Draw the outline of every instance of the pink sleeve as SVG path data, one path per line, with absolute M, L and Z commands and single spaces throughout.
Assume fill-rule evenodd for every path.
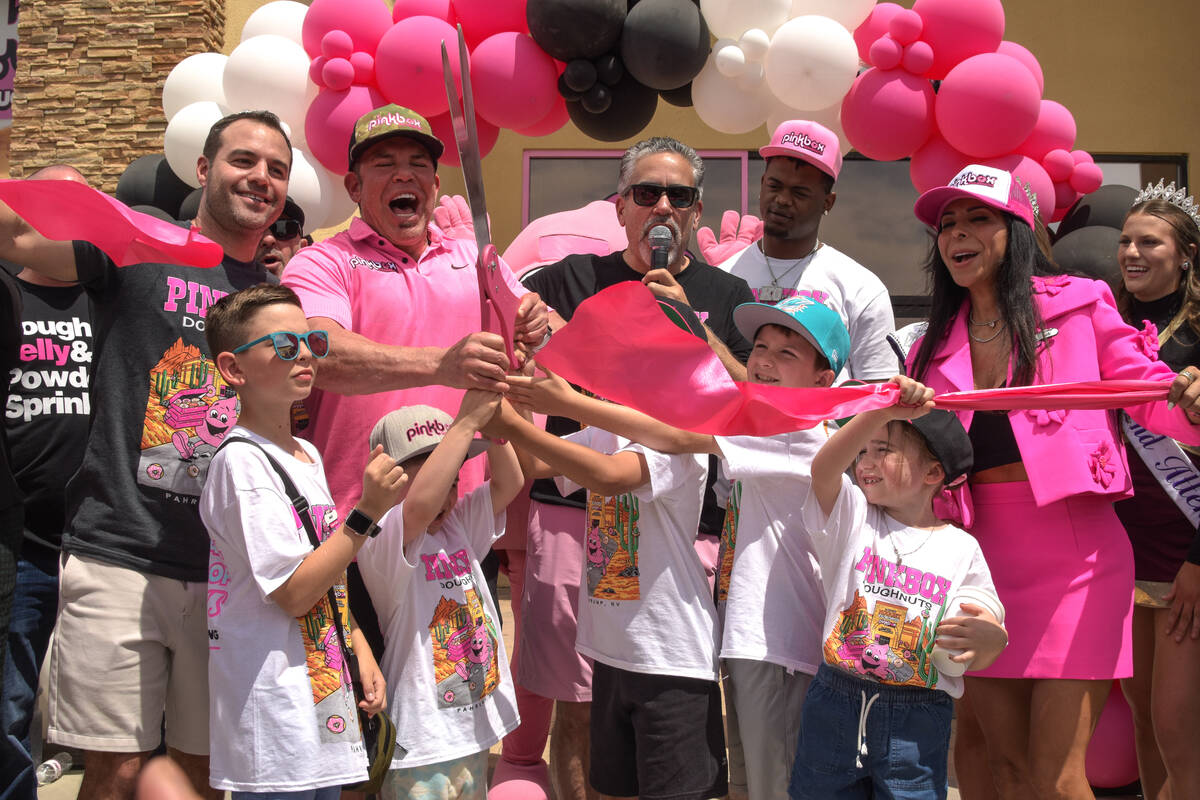
M 500 268 L 506 284 L 515 296 L 519 299 L 525 294 L 529 293 L 530 290 L 522 284 L 516 277 L 511 269 L 503 259 L 499 259 Z
M 346 280 L 346 273 L 341 264 L 326 251 L 327 247 L 317 244 L 303 249 L 288 263 L 281 280 L 282 284 L 294 290 L 300 298 L 306 317 L 328 317 L 345 329 L 351 331 L 353 326 L 350 293 Z

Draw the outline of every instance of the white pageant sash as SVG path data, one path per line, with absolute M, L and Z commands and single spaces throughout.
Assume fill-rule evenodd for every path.
M 1154 476 L 1162 488 L 1193 526 L 1200 526 L 1200 472 L 1180 445 L 1171 437 L 1154 434 L 1132 420 L 1126 413 L 1122 412 L 1120 416 L 1126 438 Z

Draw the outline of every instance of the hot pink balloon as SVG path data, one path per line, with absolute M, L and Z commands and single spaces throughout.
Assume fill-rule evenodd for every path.
M 873 67 L 857 77 L 843 101 L 841 119 L 843 129 L 854 148 L 870 159 L 885 161 L 908 157 L 926 142 L 933 131 L 934 92 L 930 82 L 902 70 L 881 70 Z
M 1087 163 L 1094 163 L 1094 159 L 1087 151 L 1081 150 L 1075 150 L 1071 152 L 1072 157 L 1076 164 Z
M 996 52 L 1015 58 L 1026 66 L 1034 77 L 1039 87 L 1039 91 L 1044 91 L 1044 76 L 1043 71 L 1036 57 L 1025 47 L 1017 43 L 1009 41 L 1002 41 Z
M 548 135 L 561 129 L 569 120 L 569 115 L 565 101 L 559 96 L 550 112 L 541 120 L 528 128 L 516 130 L 519 135 L 530 137 L 539 137 Z
M 944 186 L 960 171 L 969 164 L 973 163 L 973 158 L 953 148 L 939 135 L 935 132 L 926 143 L 912 155 L 910 166 L 910 179 L 915 187 L 920 193 L 939 186 Z
M 901 5 L 890 2 L 883 2 L 876 5 L 872 10 L 867 19 L 854 30 L 853 35 L 861 58 L 866 64 L 871 64 L 869 53 L 871 45 L 881 37 L 888 33 L 891 20 L 899 13 L 905 10 Z
M 1068 151 L 1063 149 L 1054 149 L 1041 158 L 1042 166 L 1053 181 L 1057 183 L 1068 181 L 1075 167 L 1075 163 Z
M 1103 183 L 1103 173 L 1100 166 L 1091 162 L 1077 164 L 1069 180 L 1070 186 L 1076 191 L 1082 194 L 1087 194 L 1097 190 Z
M 461 166 L 449 112 L 428 119 L 434 135 L 446 145 L 439 163 L 456 167 Z M 487 155 L 493 148 L 498 140 L 500 129 L 483 119 L 477 113 L 476 122 L 481 158 Z
M 503 32 L 494 35 L 480 43 L 472 53 L 470 67 L 477 114 L 500 128 L 519 129 L 534 125 L 548 114 L 559 96 L 556 88 L 557 72 L 554 60 L 525 33 Z
M 1087 749 L 1085 763 L 1086 777 L 1091 784 L 1098 787 L 1114 788 L 1124 786 L 1136 780 L 1139 774 L 1136 755 L 1132 714 L 1118 682 L 1114 681 L 1106 704 L 1096 725 L 1095 732 Z
M 1056 204 L 1056 191 L 1053 183 L 1041 165 L 1027 157 L 1016 153 L 997 158 L 985 160 L 984 165 L 1000 168 L 1010 172 L 1024 183 L 1029 185 L 1036 196 L 1039 209 L 1039 215 L 1044 221 L 1048 219 Z
M 305 121 L 305 135 L 309 151 L 325 168 L 338 176 L 348 171 L 348 148 L 353 127 L 359 118 L 373 109 L 386 104 L 386 98 L 372 87 L 362 86 L 353 86 L 343 91 L 321 90 L 309 106 Z
M 901 44 L 906 46 L 914 42 L 920 37 L 923 26 L 923 22 L 919 14 L 911 10 L 903 10 L 896 13 L 889 23 L 888 30 L 892 38 L 896 40 Z
M 348 59 L 354 50 L 354 44 L 350 34 L 343 30 L 337 29 L 328 32 L 322 37 L 320 47 L 322 55 L 331 58 L 343 58 Z
M 457 56 L 457 31 L 443 20 L 427 16 L 417 16 L 403 19 L 393 25 L 381 39 L 375 52 L 376 82 L 379 89 L 389 101 L 428 117 L 447 112 L 449 107 L 442 72 L 441 45 L 444 40 L 453 55 L 449 60 L 456 79 L 460 78 L 459 60 Z
M 458 21 L 451 0 L 396 0 L 392 10 L 392 20 L 396 21 L 415 16 L 431 16 L 442 20 L 454 26 Z
M 304 17 L 302 28 L 303 47 L 310 57 L 321 55 L 321 43 L 326 34 L 335 30 L 343 30 L 349 35 L 355 50 L 373 52 L 384 34 L 392 24 L 390 11 L 382 0 L 313 0 Z
M 959 63 L 975 55 L 995 52 L 1003 39 L 1005 20 L 1001 0 L 916 0 L 912 10 L 918 13 L 923 21 L 922 39 L 930 44 L 934 53 L 934 62 L 926 76 L 935 79 L 942 79 Z
M 1067 180 L 1062 181 L 1057 181 L 1054 183 L 1056 212 L 1061 209 L 1064 213 L 1072 207 L 1081 195 L 1072 188 Z
M 355 75 L 354 68 L 350 61 L 344 58 L 331 58 L 324 62 L 321 71 L 321 85 L 333 91 L 340 91 L 348 88 L 353 82 Z
M 915 41 L 906 47 L 901 62 L 902 67 L 907 71 L 916 75 L 924 75 L 929 69 L 933 62 L 933 50 L 925 41 Z
M 869 52 L 870 58 L 869 62 L 881 70 L 891 70 L 899 66 L 903 53 L 903 45 L 888 34 L 876 40 L 870 47 Z
M 1053 150 L 1070 150 L 1074 143 L 1077 131 L 1074 118 L 1066 107 L 1052 100 L 1042 100 L 1037 120 L 1031 135 L 1018 147 L 1018 152 L 1040 161 L 1048 153 Z
M 941 83 L 935 107 L 936 120 L 941 134 L 955 148 L 978 158 L 990 158 L 1013 152 L 1033 131 L 1040 109 L 1040 93 L 1033 77 L 1021 63 L 1011 57 L 994 53 L 972 56 L 954 67 Z
M 465 38 L 469 48 L 473 49 L 483 41 L 500 32 L 511 32 L 528 33 L 526 18 L 526 0 L 453 0 L 454 9 L 463 28 Z
M 361 51 L 353 53 L 348 59 L 354 70 L 354 78 L 356 83 L 364 85 L 375 85 L 375 64 L 373 54 Z

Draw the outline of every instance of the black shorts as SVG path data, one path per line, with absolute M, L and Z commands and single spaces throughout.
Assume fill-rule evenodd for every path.
M 638 797 L 642 800 L 704 800 L 725 795 L 727 791 L 727 767 L 718 682 L 698 679 L 637 673 L 615 668 L 596 660 L 593 672 L 589 784 L 600 793 L 616 797 Z

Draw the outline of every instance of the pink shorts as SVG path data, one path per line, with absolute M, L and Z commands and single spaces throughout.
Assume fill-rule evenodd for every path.
M 1028 482 L 970 485 L 976 521 L 971 531 L 980 544 L 1006 612 L 1005 624 L 1010 638 L 1009 646 L 992 666 L 971 676 L 999 678 L 1054 678 L 1102 680 L 1132 676 L 1133 557 L 1129 541 L 1108 498 L 1081 494 L 1038 508 Z
M 535 694 L 557 700 L 591 702 L 592 662 L 575 650 L 580 585 L 584 555 L 584 511 L 577 508 L 544 504 L 535 500 L 531 502 L 527 540 L 525 574 L 516 682 Z

